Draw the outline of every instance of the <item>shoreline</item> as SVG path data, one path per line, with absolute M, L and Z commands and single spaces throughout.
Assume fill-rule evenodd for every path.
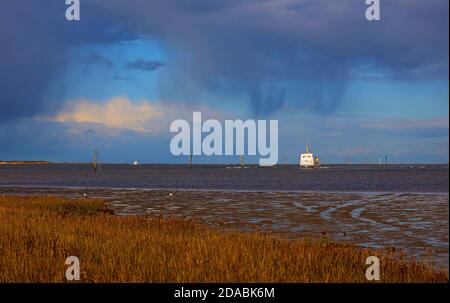
M 362 247 L 374 247 L 404 251 L 408 257 L 416 257 L 443 268 L 448 268 L 448 214 L 448 194 L 424 194 L 409 193 L 405 194 L 377 193 L 364 195 L 360 193 L 315 193 L 243 192 L 163 190 L 121 190 L 80 188 L 76 189 L 44 188 L 0 188 L 0 195 L 10 195 L 20 197 L 38 196 L 43 197 L 50 195 L 62 198 L 79 199 L 93 198 L 102 200 L 119 216 L 160 216 L 178 218 L 191 218 L 197 220 L 210 227 L 245 232 L 256 229 L 284 236 L 291 239 L 318 238 L 327 237 L 335 241 L 342 241 Z
M 103 190 L 126 191 L 172 191 L 187 192 L 236 193 L 275 193 L 287 194 L 291 193 L 295 194 L 308 193 L 313 193 L 318 194 L 322 193 L 327 194 L 360 194 L 364 195 L 383 194 L 408 194 L 415 195 L 413 194 L 422 195 L 449 195 L 449 191 L 384 191 L 383 190 L 377 191 L 351 190 L 295 190 L 251 189 L 247 190 L 243 189 L 209 188 L 198 188 L 154 187 L 155 188 L 147 187 L 117 187 L 85 186 L 41 185 L 8 184 L 0 184 L 0 189 L 24 189 L 53 190 L 57 189 L 64 190 Z
M 53 163 L 46 161 L 0 161 L 0 165 L 48 165 L 55 164 Z

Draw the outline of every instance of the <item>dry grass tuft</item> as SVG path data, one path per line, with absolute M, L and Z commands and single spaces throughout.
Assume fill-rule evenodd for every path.
M 436 271 L 417 262 L 406 262 L 386 252 L 374 251 L 323 241 L 297 241 L 275 238 L 270 235 L 256 232 L 252 233 L 224 232 L 208 228 L 189 220 L 114 216 L 101 201 L 87 200 L 70 200 L 54 197 L 32 197 L 0 196 L 0 282 L 65 282 L 66 258 L 73 255 L 79 257 L 81 264 L 81 282 L 365 282 L 366 258 L 371 255 L 379 255 L 382 265 L 381 282 L 448 282 L 448 273 Z

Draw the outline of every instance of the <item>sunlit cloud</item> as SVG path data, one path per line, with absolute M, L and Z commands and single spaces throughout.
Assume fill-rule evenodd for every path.
M 124 96 L 117 96 L 102 102 L 99 102 L 85 98 L 67 101 L 63 107 L 63 109 L 52 115 L 35 117 L 36 121 L 46 121 L 70 124 L 72 129 L 78 125 L 77 131 L 71 133 L 86 134 L 86 129 L 88 129 L 90 134 L 99 134 L 103 133 L 114 134 L 120 135 L 122 130 L 130 131 L 147 134 L 158 135 L 169 132 L 169 127 L 172 121 L 178 119 L 184 119 L 188 120 L 192 119 L 192 111 L 200 111 L 207 118 L 224 119 L 231 116 L 227 112 L 212 108 L 203 104 L 194 104 L 188 105 L 178 102 L 152 102 L 145 99 L 135 102 Z M 96 132 L 95 124 L 103 131 L 99 133 Z M 105 133 L 105 128 L 110 130 Z
M 126 129 L 138 132 L 151 132 L 152 130 L 145 126 L 151 121 L 160 118 L 161 114 L 156 107 L 149 102 L 144 100 L 136 103 L 131 102 L 127 97 L 116 97 L 101 103 L 95 103 L 87 99 L 69 101 L 65 109 L 51 117 L 41 118 L 43 120 L 53 121 L 62 123 L 73 122 L 83 124 L 91 123 L 96 124 L 100 124 L 111 128 Z

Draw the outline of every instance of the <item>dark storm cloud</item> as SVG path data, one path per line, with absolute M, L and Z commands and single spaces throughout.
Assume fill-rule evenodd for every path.
M 66 5 L 64 1 L 27 1 L 5 0 L 1 3 L 0 18 L 0 122 L 7 120 L 25 117 L 31 117 L 57 106 L 64 91 L 63 87 L 51 87 L 51 82 L 66 65 L 69 59 L 68 55 L 70 48 L 93 43 L 105 43 L 124 40 L 132 37 L 129 32 L 119 27 L 120 23 L 87 2 L 83 2 L 83 22 L 73 23 L 66 21 L 65 16 Z M 93 61 L 94 57 L 89 60 Z
M 96 53 L 93 53 L 89 55 L 80 59 L 80 63 L 84 63 L 85 67 L 82 73 L 87 74 L 89 70 L 92 65 L 98 65 L 103 66 L 108 68 L 112 68 L 114 63 L 110 60 Z
M 286 91 L 285 91 L 284 87 L 280 86 L 276 87 L 277 86 L 273 86 L 265 90 L 260 87 L 254 87 L 250 92 L 251 107 L 253 111 L 257 115 L 275 111 L 282 108 L 285 104 Z
M 113 62 L 110 60 L 104 57 L 99 54 L 95 53 L 93 53 L 81 59 L 81 62 L 87 64 L 87 65 L 98 64 L 103 65 L 107 67 L 111 67 L 113 66 Z
M 131 69 L 135 69 L 145 71 L 155 71 L 160 68 L 165 66 L 165 64 L 159 61 L 155 60 L 138 59 L 133 62 L 128 63 L 125 68 Z
M 161 85 L 161 92 L 170 96 L 175 90 L 188 101 L 196 98 L 194 88 L 224 95 L 243 94 L 247 96 L 250 108 L 256 114 L 267 114 L 284 107 L 288 101 L 297 106 L 324 114 L 338 107 L 350 76 L 352 67 L 359 62 L 368 62 L 390 72 L 393 77 L 403 79 L 448 79 L 448 0 L 382 0 L 382 21 L 369 23 L 364 17 L 366 7 L 363 0 L 219 0 L 178 0 L 158 1 L 136 0 L 82 0 L 81 22 L 71 23 L 64 20 L 65 1 L 25 1 L 5 0 L 0 11 L 0 35 L 2 47 L 0 51 L 0 100 L 2 107 L 0 119 L 32 115 L 53 104 L 45 89 L 59 70 L 67 63 L 67 51 L 71 46 L 122 41 L 138 36 L 150 36 L 162 42 L 166 48 L 169 65 L 166 70 L 168 76 Z
M 136 29 L 158 38 L 169 46 L 169 60 L 175 68 L 167 70 L 173 74 L 166 83 L 168 95 L 173 91 L 174 82 L 179 90 L 186 86 L 186 98 L 191 94 L 193 85 L 210 90 L 214 93 L 243 93 L 247 95 L 251 109 L 256 113 L 269 113 L 283 107 L 288 100 L 295 100 L 296 105 L 323 113 L 338 107 L 350 76 L 351 68 L 359 62 L 365 62 L 389 72 L 394 79 L 448 79 L 448 0 L 402 0 L 382 1 L 382 21 L 369 23 L 365 18 L 366 6 L 362 0 L 344 0 L 340 1 L 320 0 L 242 0 L 215 1 L 203 0 L 193 1 L 179 0 L 151 2 L 142 0 L 133 0 L 133 5 L 117 0 L 110 0 L 104 8 L 126 20 L 130 15 Z M 284 83 L 301 81 L 303 89 L 292 90 Z M 179 50 L 184 50 L 188 57 L 178 57 Z M 95 0 L 101 6 L 103 1 Z

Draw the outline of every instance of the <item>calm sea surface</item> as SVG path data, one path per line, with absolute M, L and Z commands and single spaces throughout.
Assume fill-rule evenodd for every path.
M 0 165 L 0 194 L 12 194 L 25 195 L 48 194 L 72 197 L 103 198 L 118 215 L 171 216 L 175 217 L 196 218 L 214 227 L 244 230 L 261 229 L 293 238 L 326 237 L 367 247 L 394 248 L 410 257 L 417 257 L 441 268 L 447 268 L 449 263 L 449 173 L 447 165 L 349 166 L 332 166 L 311 170 L 302 170 L 295 166 L 281 166 L 274 168 L 241 168 L 222 166 L 195 166 L 192 170 L 185 166 L 143 165 L 103 165 L 96 173 L 89 165 Z
M 439 166 L 333 166 L 310 170 L 302 170 L 295 166 L 281 166 L 274 168 L 264 168 L 252 167 L 243 169 L 224 166 L 196 166 L 191 170 L 186 166 L 142 165 L 138 166 L 122 165 L 104 165 L 95 174 L 91 166 L 85 165 L 0 165 L 0 186 L 27 186 L 125 188 L 165 189 L 237 190 L 262 191 L 333 191 L 420 192 L 448 193 L 449 180 L 448 165 Z

